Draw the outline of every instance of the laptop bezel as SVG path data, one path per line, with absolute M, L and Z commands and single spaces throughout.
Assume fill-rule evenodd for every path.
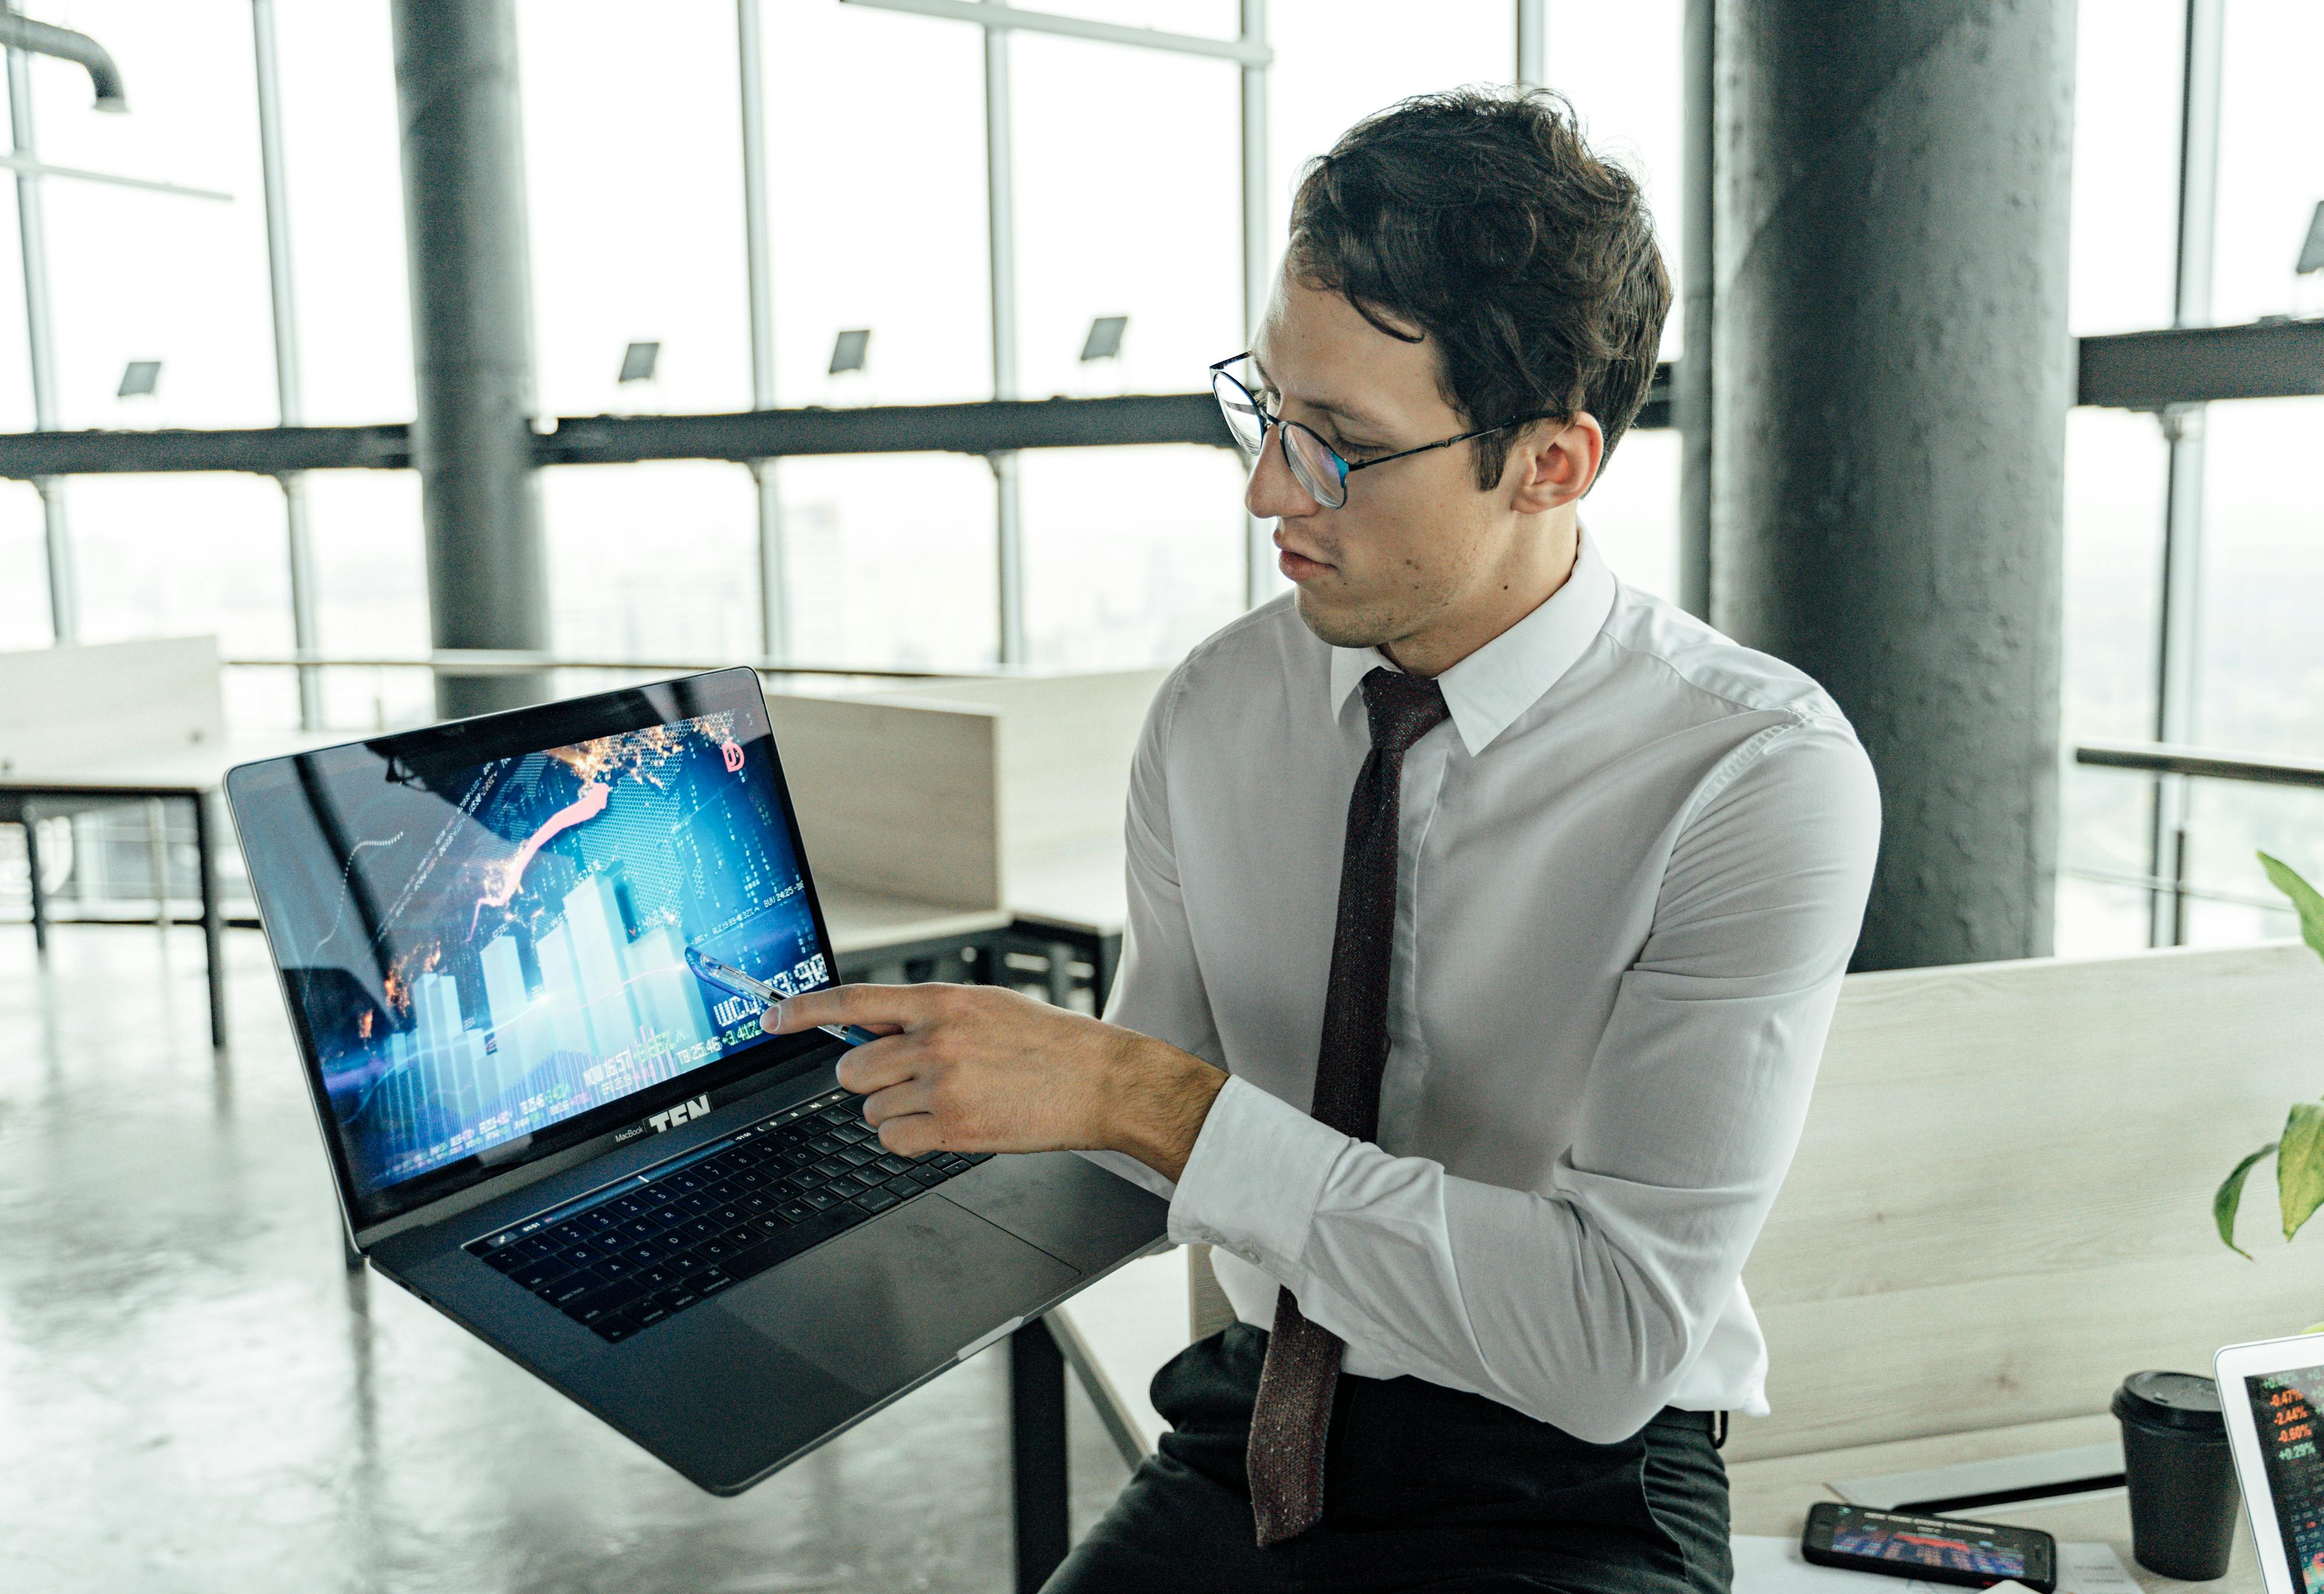
M 318 1047 L 280 955 L 253 866 L 253 889 L 351 1241 L 357 1249 L 572 1167 L 635 1138 L 638 1128 L 658 1112 L 707 1094 L 716 1102 L 762 1090 L 823 1066 L 843 1048 L 818 1032 L 759 1040 L 694 1069 L 540 1130 L 513 1150 L 498 1146 L 388 1187 L 377 1200 L 359 1191 L 324 1082 Z M 359 748 L 377 759 L 450 754 L 470 765 L 722 711 L 738 712 L 764 747 L 808 904 L 817 946 L 836 980 L 838 963 L 756 671 L 745 666 L 683 676 L 348 742 L 238 766 L 226 774 L 226 792 L 246 858 L 251 856 L 253 827 L 244 818 L 253 802 L 272 801 L 274 794 L 254 790 L 254 783 Z
M 2287 1556 L 2259 1434 L 2243 1380 L 2292 1369 L 2324 1367 L 2324 1332 L 2225 1347 L 2215 1357 L 2215 1377 L 2230 1450 L 2267 1594 L 2305 1594 L 2304 1584 Z

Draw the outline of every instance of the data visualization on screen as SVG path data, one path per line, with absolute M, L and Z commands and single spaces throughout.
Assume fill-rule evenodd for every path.
M 2324 1594 L 2324 1456 L 2319 1456 L 2317 1412 L 2324 1395 L 2324 1367 L 2310 1367 L 2244 1378 L 2243 1383 L 2250 1405 L 2279 1529 L 2289 1562 L 2301 1580 L 2304 1594 Z
M 321 1061 L 324 1087 L 358 1187 L 369 1193 L 514 1142 L 542 1128 L 688 1072 L 760 1038 L 760 1004 L 702 981 L 687 963 L 691 949 L 790 993 L 832 979 L 763 743 L 738 740 L 734 714 L 721 711 L 466 766 L 410 771 L 389 763 L 384 779 L 346 782 L 333 811 L 343 879 L 319 882 L 275 930 Z

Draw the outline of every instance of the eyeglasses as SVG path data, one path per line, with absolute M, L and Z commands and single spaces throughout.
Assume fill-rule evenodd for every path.
M 1249 350 L 1210 366 L 1213 388 L 1233 438 L 1248 460 L 1256 463 L 1271 426 L 1278 429 L 1285 459 L 1299 486 L 1322 507 L 1337 510 L 1347 501 L 1347 477 L 1354 472 L 1495 433 L 1537 420 L 1561 418 L 1554 414 L 1528 416 L 1373 459 L 1350 463 L 1309 427 L 1268 412 L 1250 389 L 1226 368 L 1251 357 Z

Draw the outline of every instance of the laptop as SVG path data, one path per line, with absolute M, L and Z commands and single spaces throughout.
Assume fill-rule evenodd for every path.
M 1076 1154 L 892 1157 L 834 1074 L 848 1043 L 823 1032 L 767 1037 L 736 974 L 785 995 L 833 983 L 837 964 L 754 672 L 733 668 L 237 766 L 226 788 L 354 1246 L 368 1264 L 710 1492 L 735 1494 L 1164 1241 L 1167 1202 Z

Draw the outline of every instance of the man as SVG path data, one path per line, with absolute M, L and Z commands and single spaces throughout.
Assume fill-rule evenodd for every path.
M 1174 1359 L 1154 1384 L 1172 1432 L 1051 1584 L 1070 1590 L 1354 1589 L 1725 1590 L 1731 1572 L 1713 1413 L 1764 1410 L 1765 1348 L 1738 1275 L 1791 1158 L 1874 863 L 1878 806 L 1870 768 L 1840 712 L 1811 680 L 1617 582 L 1582 529 L 1577 508 L 1646 395 L 1670 292 L 1636 184 L 1591 155 L 1550 97 L 1468 91 L 1410 101 L 1359 125 L 1303 179 L 1288 254 L 1255 350 L 1220 367 L 1217 391 L 1254 462 L 1246 501 L 1275 533 L 1294 591 L 1198 646 L 1157 694 L 1131 774 L 1125 953 L 1106 1024 L 986 988 L 855 987 L 792 998 L 779 1028 L 848 1020 L 884 1031 L 841 1066 L 891 1151 L 1090 1149 L 1171 1196 L 1172 1237 L 1207 1244 L 1240 1322 Z

